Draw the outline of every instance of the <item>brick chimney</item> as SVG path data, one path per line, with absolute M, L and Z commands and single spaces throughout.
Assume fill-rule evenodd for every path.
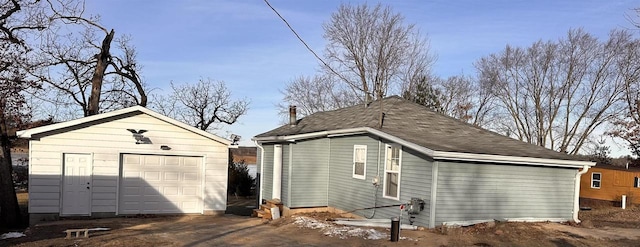
M 290 120 L 289 122 L 290 126 L 295 126 L 297 125 L 296 110 L 296 106 L 290 105 L 289 108 L 289 112 Z

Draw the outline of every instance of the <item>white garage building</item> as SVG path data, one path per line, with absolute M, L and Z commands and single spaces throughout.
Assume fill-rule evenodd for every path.
M 198 129 L 139 106 L 129 108 L 61 123 L 30 129 L 18 132 L 19 138 L 29 138 L 29 210 L 31 223 L 68 216 L 106 217 L 120 215 L 151 214 L 212 214 L 223 213 L 226 208 L 228 153 L 230 141 Z

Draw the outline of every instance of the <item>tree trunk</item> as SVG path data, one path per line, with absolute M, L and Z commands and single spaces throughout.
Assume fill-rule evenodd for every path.
M 140 100 L 138 104 L 139 105 L 145 107 L 147 106 L 147 96 L 141 82 L 137 79 L 139 78 L 136 72 L 132 70 L 132 81 L 135 85 L 137 90 L 140 95 Z
M 112 29 L 106 36 L 103 40 L 101 50 L 99 54 L 97 54 L 97 62 L 96 69 L 93 75 L 91 83 L 92 83 L 92 87 L 91 94 L 89 98 L 89 106 L 85 116 L 89 116 L 98 114 L 99 110 L 99 105 L 100 99 L 101 89 L 103 82 L 104 75 L 107 67 L 109 63 L 110 55 L 110 48 L 111 42 L 114 36 L 114 30 Z
M 10 152 L 10 144 L 5 116 L 4 109 L 0 109 L 0 140 L 2 147 L 2 156 L 0 159 L 0 223 L 7 227 L 17 227 L 21 222 L 21 218 L 20 211 L 14 187 L 12 175 L 12 162 Z

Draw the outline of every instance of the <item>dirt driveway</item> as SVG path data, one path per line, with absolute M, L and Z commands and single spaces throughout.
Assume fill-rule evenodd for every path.
M 315 243 L 298 234 L 285 238 L 279 235 L 276 227 L 263 223 L 261 219 L 230 215 L 220 216 L 221 217 L 205 216 L 192 216 L 149 218 L 124 218 L 89 220 L 74 220 L 45 223 L 31 228 L 26 237 L 10 240 L 9 244 L 15 243 L 19 246 L 223 246 L 252 246 L 313 245 L 325 245 L 322 239 Z M 108 231 L 98 231 L 91 233 L 89 238 L 64 239 L 64 230 L 78 228 L 94 228 L 103 227 L 112 228 Z
M 266 222 L 261 219 L 230 215 L 216 217 L 210 216 L 195 216 L 144 218 L 124 218 L 89 220 L 70 220 L 46 223 L 30 228 L 27 237 L 4 240 L 0 240 L 0 246 L 8 245 L 25 246 L 325 246 L 329 245 L 338 246 L 381 246 L 389 244 L 388 240 L 368 240 L 360 238 L 348 239 L 326 236 L 317 229 L 301 228 L 286 219 L 276 221 Z M 64 230 L 78 228 L 94 228 L 103 227 L 112 228 L 108 231 L 98 231 L 91 233 L 89 238 L 64 239 Z
M 0 246 L 439 246 L 636 246 L 640 246 L 640 205 L 623 210 L 607 204 L 585 204 L 594 207 L 594 210 L 581 212 L 580 217 L 584 221 L 580 226 L 552 223 L 500 223 L 480 224 L 470 227 L 446 229 L 432 229 L 413 231 L 402 231 L 400 243 L 389 242 L 389 229 L 363 228 L 339 226 L 324 220 L 343 216 L 326 213 L 311 213 L 269 221 L 231 214 L 248 215 L 252 210 L 248 207 L 253 204 L 253 200 L 231 198 L 228 207 L 227 214 L 223 216 L 175 216 L 73 220 L 64 220 L 40 223 L 25 230 L 25 237 L 0 240 Z M 111 228 L 107 231 L 93 231 L 88 238 L 65 239 L 64 229 Z
M 389 243 L 387 229 L 360 229 L 335 226 L 322 219 L 332 215 L 320 214 L 312 214 L 285 218 L 268 222 L 259 219 L 233 215 L 217 216 L 196 216 L 137 218 L 120 218 L 89 220 L 67 220 L 45 223 L 29 228 L 25 237 L 13 239 L 0 240 L 0 246 L 161 246 L 640 246 L 640 229 L 625 229 L 624 233 L 616 233 L 618 229 L 587 229 L 552 223 L 539 223 L 535 224 L 513 223 L 481 224 L 474 227 L 450 229 L 444 233 L 440 230 L 402 231 L 400 243 Z M 107 227 L 111 230 L 92 232 L 88 238 L 65 239 L 63 231 L 67 229 Z M 383 237 L 371 239 L 371 232 L 375 232 L 374 236 Z M 349 235 L 350 232 L 358 232 L 366 234 Z M 590 234 L 596 230 L 601 234 Z

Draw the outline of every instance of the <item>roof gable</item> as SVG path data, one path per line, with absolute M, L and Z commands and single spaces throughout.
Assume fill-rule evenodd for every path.
M 65 132 L 79 126 L 88 126 L 99 122 L 112 121 L 116 119 L 125 118 L 134 115 L 141 114 L 145 114 L 167 123 L 194 133 L 204 137 L 221 143 L 225 145 L 230 145 L 231 141 L 210 133 L 191 126 L 148 109 L 141 106 L 134 106 L 122 109 L 77 119 L 55 124 L 35 128 L 19 131 L 17 133 L 18 138 L 33 138 L 37 136 L 43 136 Z
M 307 134 L 315 132 L 365 128 L 384 133 L 424 148 L 433 152 L 450 152 L 474 154 L 566 160 L 582 160 L 582 158 L 561 153 L 501 135 L 469 124 L 433 111 L 421 105 L 403 99 L 398 96 L 392 96 L 379 101 L 375 101 L 367 106 L 361 104 L 331 111 L 315 113 L 299 120 L 296 126 L 285 125 L 270 131 L 257 135 L 256 139 Z M 384 113 L 382 128 L 379 127 L 379 116 L 381 106 Z

